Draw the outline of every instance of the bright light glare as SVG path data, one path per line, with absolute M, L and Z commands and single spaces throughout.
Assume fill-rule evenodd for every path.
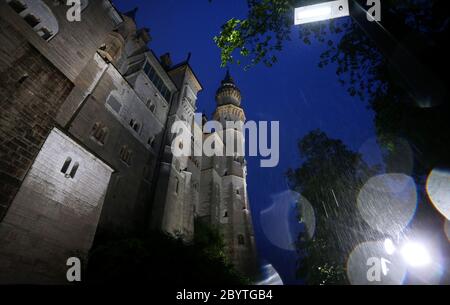
M 431 258 L 428 251 L 427 250 L 422 244 L 414 242 L 406 243 L 403 247 L 401 253 L 406 263 L 413 267 L 422 267 L 427 265 L 431 262 Z
M 305 19 L 321 17 L 326 18 L 330 16 L 332 11 L 330 6 L 326 6 L 328 7 L 321 7 L 310 9 L 298 10 L 297 15 L 297 19 Z
M 347 16 L 349 15 L 349 9 L 348 0 L 337 0 L 311 5 L 295 8 L 295 23 L 296 25 L 314 22 L 332 19 Z
M 384 246 L 385 250 L 388 255 L 392 255 L 395 251 L 396 249 L 394 244 L 391 239 L 390 240 L 389 238 L 384 241 Z

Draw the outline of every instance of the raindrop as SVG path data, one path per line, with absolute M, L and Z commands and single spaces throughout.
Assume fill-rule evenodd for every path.
M 406 228 L 415 214 L 417 203 L 417 195 L 416 186 L 412 178 L 403 174 L 386 174 L 373 177 L 363 186 L 358 195 L 357 202 L 358 209 L 363 219 L 374 229 L 392 236 L 396 236 Z
M 450 175 L 449 171 L 441 169 L 434 169 L 429 175 L 426 184 L 426 189 L 429 197 L 431 201 L 435 207 L 442 215 L 448 219 L 450 219 Z

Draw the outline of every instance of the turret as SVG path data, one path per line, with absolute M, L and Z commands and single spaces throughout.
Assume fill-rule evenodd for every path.
M 231 104 L 235 106 L 240 107 L 241 101 L 241 93 L 238 87 L 236 86 L 234 81 L 230 74 L 228 69 L 224 79 L 222 80 L 221 85 L 218 89 L 216 93 L 216 100 L 217 106 L 221 106 Z

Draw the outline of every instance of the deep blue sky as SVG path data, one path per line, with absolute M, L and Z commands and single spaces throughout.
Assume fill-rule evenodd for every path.
M 248 189 L 255 230 L 256 241 L 260 258 L 273 265 L 280 274 L 285 284 L 300 283 L 295 278 L 297 255 L 294 251 L 288 251 L 285 236 L 291 234 L 295 240 L 294 232 L 299 229 L 295 219 L 295 213 L 291 210 L 289 220 L 280 211 L 286 203 L 282 194 L 287 188 L 284 174 L 288 168 L 298 166 L 301 160 L 297 148 L 297 141 L 311 130 L 319 128 L 326 132 L 330 137 L 342 139 L 352 150 L 365 152 L 372 150 L 371 140 L 375 135 L 373 124 L 373 115 L 359 99 L 350 97 L 345 90 L 338 82 L 333 65 L 323 69 L 318 69 L 319 56 L 325 47 L 320 44 L 306 46 L 297 39 L 293 41 L 285 44 L 284 49 L 278 56 L 279 62 L 272 68 L 257 67 L 245 72 L 240 67 L 232 66 L 231 72 L 243 95 L 242 105 L 245 109 L 248 120 L 280 121 L 280 164 L 274 168 L 260 168 L 258 158 L 248 158 Z M 167 0 L 114 0 L 115 5 L 123 12 L 138 6 L 137 21 L 139 27 L 148 27 L 153 39 L 149 46 L 158 56 L 166 52 L 170 52 L 174 63 L 184 60 L 189 52 L 193 52 L 190 63 L 205 89 L 198 97 L 198 110 L 211 114 L 215 108 L 214 94 L 225 74 L 225 69 L 220 68 L 220 52 L 213 42 L 213 36 L 217 35 L 222 24 L 233 17 L 244 18 L 247 11 L 247 4 L 245 0 L 215 0 L 211 3 L 206 0 L 185 1 Z M 262 218 L 260 212 L 272 206 L 275 207 Z M 280 231 L 287 222 L 290 227 L 290 232 Z

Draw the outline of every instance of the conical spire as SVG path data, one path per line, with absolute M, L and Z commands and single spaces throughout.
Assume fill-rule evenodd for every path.
M 134 9 L 125 13 L 124 14 L 124 15 L 129 17 L 133 19 L 134 20 L 135 20 L 137 11 L 138 11 L 138 7 L 135 7 Z
M 232 78 L 229 70 L 228 68 L 225 76 L 226 77 L 222 80 L 222 84 L 233 84 L 233 85 L 235 84 L 233 78 Z

